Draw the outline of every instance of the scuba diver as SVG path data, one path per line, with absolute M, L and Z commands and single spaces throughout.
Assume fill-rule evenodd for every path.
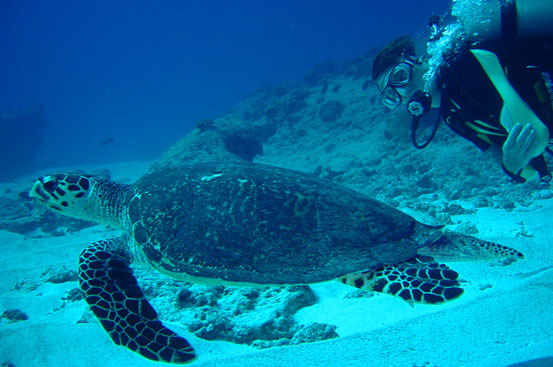
M 410 37 L 401 37 L 392 41 L 381 50 L 375 59 L 373 67 L 373 79 L 380 90 L 382 103 L 392 109 L 404 104 L 412 116 L 411 139 L 416 148 L 422 149 L 430 143 L 442 118 L 451 130 L 470 141 L 483 151 L 493 146 L 502 146 L 502 168 L 514 181 L 522 183 L 537 174 L 543 182 L 550 182 L 552 177 L 546 164 L 544 152 L 552 153 L 547 147 L 553 134 L 553 0 L 500 0 L 496 5 L 486 9 L 493 11 L 489 21 L 478 19 L 479 14 L 456 14 L 463 36 L 461 41 L 458 33 L 450 32 L 448 41 L 447 29 L 441 26 L 439 17 L 433 16 L 430 21 L 431 35 L 428 45 L 429 51 L 438 44 L 449 43 L 433 70 L 432 55 L 417 57 L 414 40 Z M 437 120 L 431 134 L 425 142 L 419 143 L 416 135 L 420 120 L 432 108 L 439 109 Z

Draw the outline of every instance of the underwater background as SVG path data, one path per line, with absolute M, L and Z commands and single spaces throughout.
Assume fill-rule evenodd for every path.
M 10 115 L 23 111 L 31 114 L 23 117 L 36 123 L 2 121 L 3 139 L 0 148 L 1 156 L 10 155 L 10 160 L 2 160 L 2 177 L 8 180 L 37 167 L 156 158 L 171 144 L 191 130 L 199 119 L 221 117 L 236 103 L 262 86 L 302 81 L 303 76 L 317 64 L 330 61 L 338 63 L 361 56 L 397 36 L 426 31 L 427 19 L 433 13 L 444 14 L 450 5 L 449 1 L 439 0 L 416 2 L 406 0 L 390 1 L 271 0 L 207 1 L 55 1 L 4 0 L 0 2 L 0 103 L 0 112 Z

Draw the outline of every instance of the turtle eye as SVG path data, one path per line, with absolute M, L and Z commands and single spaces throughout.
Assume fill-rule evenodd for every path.
M 45 191 L 52 193 L 54 192 L 58 185 L 58 183 L 57 179 L 51 176 L 46 176 L 48 177 L 44 177 L 42 181 L 42 185 Z

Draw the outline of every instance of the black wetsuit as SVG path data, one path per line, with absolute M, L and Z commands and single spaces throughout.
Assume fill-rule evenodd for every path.
M 447 126 L 459 135 L 471 141 L 484 151 L 494 145 L 503 145 L 508 134 L 500 122 L 500 115 L 503 104 L 503 100 L 478 61 L 466 46 L 463 51 L 447 59 L 448 66 L 440 70 L 438 84 L 442 92 L 441 111 Z M 553 39 L 545 40 L 520 40 L 515 42 L 481 45 L 473 48 L 485 49 L 494 52 L 498 57 L 510 82 L 521 97 L 548 128 L 551 136 L 553 136 Z M 543 179 L 549 175 L 543 155 L 533 159 L 531 163 Z M 518 181 L 525 181 L 518 176 L 506 172 Z

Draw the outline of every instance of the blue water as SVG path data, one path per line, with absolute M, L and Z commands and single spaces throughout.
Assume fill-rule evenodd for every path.
M 223 115 L 238 101 L 262 86 L 301 81 L 304 74 L 317 64 L 328 61 L 340 62 L 360 56 L 397 36 L 426 31 L 427 18 L 433 13 L 444 14 L 450 5 L 448 0 L 411 1 L 310 0 L 164 1 L 62 1 L 2 0 L 0 4 L 0 111 L 27 110 L 36 105 L 42 105 L 48 123 L 33 165 L 44 166 L 92 163 L 155 158 L 171 144 L 191 130 L 199 119 L 206 117 L 214 119 Z M 3 170 L 16 169 L 18 175 L 27 161 L 17 162 L 17 150 L 36 142 L 18 135 L 1 146 L 0 154 L 13 156 Z M 7 135 L 10 128 L 2 127 Z

